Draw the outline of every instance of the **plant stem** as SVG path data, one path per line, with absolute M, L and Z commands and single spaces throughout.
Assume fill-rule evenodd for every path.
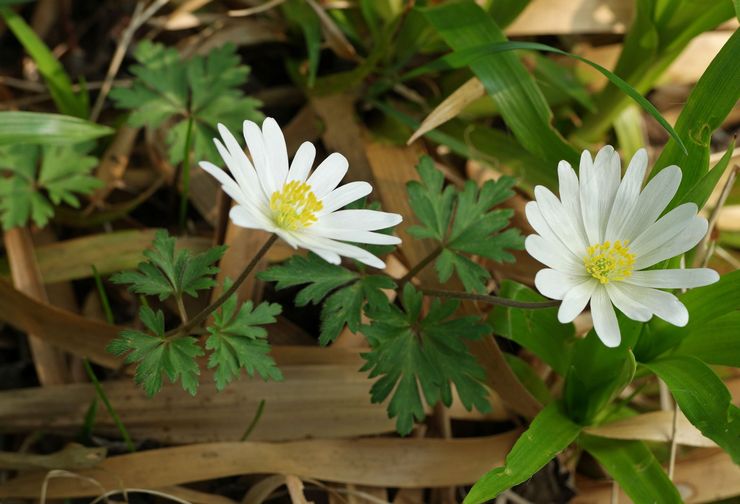
M 187 323 L 188 321 L 187 311 L 186 311 L 183 300 L 182 295 L 177 295 L 176 298 L 177 305 L 180 316 L 182 323 Z
M 459 291 L 436 289 L 421 287 L 420 291 L 428 296 L 450 298 L 477 301 L 490 304 L 514 308 L 533 309 L 541 309 L 554 307 L 559 305 L 561 301 L 557 300 L 538 302 L 528 302 L 520 301 L 489 295 L 470 293 Z
M 135 452 L 136 450 L 135 446 L 124 425 L 116 411 L 113 407 L 103 389 L 88 360 L 83 358 L 83 363 L 86 371 L 95 388 L 97 394 L 101 401 L 105 406 L 108 412 L 122 436 L 125 444 L 130 452 Z
M 417 275 L 421 271 L 441 254 L 443 250 L 443 246 L 438 246 L 428 255 L 424 258 L 406 273 L 398 282 L 398 290 L 402 289 L 404 285 Z
M 242 436 L 240 440 L 242 442 L 246 441 L 256 426 L 260 419 L 263 413 L 266 402 L 263 398 L 259 403 L 257 409 L 253 418 Z
M 192 139 L 193 117 L 191 114 L 188 120 L 181 175 L 182 189 L 179 212 L 179 225 L 181 230 L 185 230 L 185 225 L 189 194 L 190 176 L 190 155 Z
M 98 291 L 101 303 L 106 319 L 109 324 L 114 324 L 114 318 L 112 310 L 107 296 L 105 292 L 101 277 L 95 265 L 91 265 L 93 276 L 95 281 L 96 287 Z
M 206 320 L 209 315 L 216 310 L 234 294 L 256 266 L 261 259 L 276 241 L 279 237 L 273 233 L 256 254 L 234 282 L 231 287 L 224 292 L 219 298 L 204 309 L 189 321 L 180 326 L 165 333 L 165 337 L 170 337 L 182 333 L 186 333 Z

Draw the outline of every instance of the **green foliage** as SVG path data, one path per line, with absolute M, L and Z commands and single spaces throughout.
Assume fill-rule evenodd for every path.
M 188 127 L 188 118 L 193 117 L 192 142 L 194 157 L 198 159 L 212 159 L 219 156 L 211 140 L 217 136 L 216 124 L 221 123 L 232 129 L 240 129 L 243 119 L 258 120 L 263 116 L 256 110 L 260 104 L 257 100 L 244 96 L 239 87 L 246 82 L 250 69 L 241 64 L 234 46 L 229 44 L 213 50 L 205 56 L 197 55 L 188 60 L 183 60 L 176 49 L 147 41 L 141 41 L 133 53 L 139 64 L 132 67 L 132 73 L 137 77 L 132 87 L 113 89 L 110 95 L 118 107 L 133 110 L 128 121 L 135 126 L 159 127 L 166 123 L 170 126 L 166 137 L 170 161 L 175 164 L 182 162 Z
M 283 376 L 270 354 L 270 346 L 267 340 L 267 332 L 261 325 L 274 323 L 276 315 L 280 314 L 282 309 L 279 304 L 264 302 L 255 307 L 251 301 L 245 302 L 237 311 L 237 295 L 233 294 L 213 316 L 215 322 L 207 328 L 210 334 L 206 342 L 206 349 L 212 350 L 208 363 L 208 368 L 216 368 L 215 377 L 217 388 L 221 390 L 240 374 L 243 367 L 250 377 L 257 373 L 264 379 L 282 380 Z M 227 280 L 224 284 L 224 290 L 229 289 L 232 283 Z
M 119 337 L 115 339 L 108 345 L 107 350 L 118 357 L 127 354 L 125 364 L 137 363 L 134 379 L 136 383 L 141 385 L 148 395 L 152 396 L 161 389 L 164 375 L 173 383 L 180 379 L 183 388 L 194 396 L 198 386 L 200 371 L 195 358 L 205 355 L 196 338 L 189 336 L 164 338 L 164 315 L 160 309 L 156 313 L 150 308 L 144 305 L 140 310 L 140 318 L 150 333 L 129 329 L 122 331 Z
M 676 350 L 676 354 L 692 356 L 710 364 L 730 366 L 740 368 L 740 311 L 734 311 L 701 325 L 694 325 L 687 333 L 680 345 Z
M 691 422 L 707 437 L 713 440 L 728 453 L 736 464 L 740 464 L 740 408 L 732 404 L 732 397 L 725 384 L 705 363 L 692 356 L 672 356 L 659 359 L 644 365 L 660 377 L 668 386 L 681 410 Z
M 77 194 L 89 194 L 102 183 L 89 173 L 97 163 L 97 158 L 87 155 L 93 145 L 91 143 L 72 145 L 37 145 L 25 144 L 9 145 L 0 147 L 0 213 L 4 229 L 26 225 L 30 219 L 39 227 L 43 227 L 54 214 L 53 205 L 64 203 L 77 208 L 80 204 Z
M 527 431 L 521 435 L 507 456 L 504 466 L 493 469 L 482 477 L 473 487 L 464 500 L 464 504 L 478 504 L 493 499 L 503 491 L 527 480 L 578 437 L 581 427 L 573 422 L 562 413 L 560 403 L 551 403 L 540 412 L 530 425 Z
M 368 307 L 367 314 L 372 320 L 371 324 L 362 326 L 362 332 L 367 337 L 371 350 L 362 356 L 367 361 L 361 370 L 369 372 L 369 378 L 381 377 L 371 387 L 371 398 L 374 403 L 382 402 L 392 395 L 388 408 L 389 417 L 397 417 L 397 430 L 404 435 L 412 430 L 414 419 L 421 420 L 425 415 L 420 389 L 427 404 L 432 406 L 441 400 L 448 407 L 452 401 L 452 383 L 456 389 L 464 406 L 469 410 L 474 407 L 483 412 L 491 410 L 487 398 L 488 393 L 484 385 L 485 373 L 466 347 L 466 340 L 477 339 L 489 333 L 489 328 L 474 316 L 451 318 L 459 305 L 455 301 L 440 302 L 437 298 L 432 302 L 427 315 L 422 317 L 422 305 L 423 295 L 410 284 L 406 284 L 401 295 L 402 307 L 386 304 L 379 308 Z
M 626 440 L 607 439 L 583 434 L 579 437 L 579 442 L 604 468 L 610 476 L 614 479 L 630 498 L 633 502 L 640 503 L 657 502 L 669 504 L 683 502 L 676 488 L 672 483 L 656 458 L 643 442 Z
M 106 126 L 100 125 L 75 117 L 58 114 L 20 111 L 1 111 L 0 116 L 0 145 L 25 143 L 46 144 L 74 144 L 112 134 L 114 130 Z
M 444 177 L 434 166 L 432 159 L 424 156 L 417 167 L 422 181 L 412 181 L 407 184 L 410 205 L 421 225 L 409 227 L 408 233 L 417 238 L 428 238 L 437 241 L 442 250 L 435 264 L 440 281 L 447 282 L 454 271 L 468 291 L 486 292 L 485 282 L 491 277 L 487 270 L 470 259 L 466 254 L 479 255 L 493 260 L 510 262 L 515 259 L 507 249 L 523 249 L 523 240 L 518 230 L 512 228 L 499 232 L 508 225 L 513 212 L 509 209 L 492 209 L 513 195 L 511 188 L 515 181 L 507 176 L 495 181 L 487 181 L 479 190 L 473 181 L 468 181 L 460 192 L 451 186 L 444 187 Z
M 575 330 L 572 323 L 564 324 L 559 322 L 557 318 L 557 307 L 545 309 L 532 310 L 495 306 L 489 316 L 489 321 L 495 334 L 511 339 L 531 351 L 556 371 L 563 376 L 567 373 L 572 347 L 575 340 Z M 526 286 L 506 279 L 501 285 L 499 295 L 504 298 L 522 301 L 544 301 L 545 298 Z
M 259 279 L 277 282 L 276 286 L 278 290 L 299 285 L 308 284 L 296 294 L 295 304 L 302 307 L 309 303 L 317 304 L 324 300 L 321 313 L 321 326 L 320 343 L 326 345 L 335 339 L 346 324 L 352 332 L 360 331 L 362 309 L 365 305 L 377 311 L 388 305 L 388 299 L 381 289 L 395 289 L 395 283 L 388 277 L 381 275 L 367 275 L 351 271 L 341 266 L 328 263 L 314 254 L 310 253 L 306 256 L 293 256 L 283 264 L 274 266 L 258 275 Z
M 112 281 L 119 284 L 131 284 L 130 289 L 134 293 L 157 296 L 162 300 L 172 296 L 179 300 L 185 293 L 197 298 L 197 291 L 211 288 L 217 284 L 211 277 L 218 272 L 218 268 L 215 264 L 222 256 L 227 246 L 214 247 L 194 256 L 188 249 L 175 251 L 176 238 L 172 237 L 163 229 L 156 233 L 151 249 L 145 251 L 144 256 L 149 260 L 138 265 L 138 271 L 121 272 L 112 277 Z

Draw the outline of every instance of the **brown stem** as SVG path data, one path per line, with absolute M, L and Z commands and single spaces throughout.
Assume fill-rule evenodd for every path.
M 427 296 L 441 297 L 475 301 L 514 308 L 535 309 L 551 308 L 559 305 L 561 301 L 557 300 L 539 302 L 530 302 L 518 301 L 497 296 L 469 293 L 461 291 L 446 290 L 421 287 L 420 290 Z
M 186 333 L 193 329 L 206 320 L 209 315 L 220 307 L 236 292 L 239 287 L 246 279 L 261 259 L 276 241 L 278 237 L 276 234 L 272 234 L 269 238 L 256 254 L 234 282 L 219 298 L 199 313 L 188 322 L 165 333 L 165 337 L 173 336 L 182 333 Z
M 443 250 L 443 246 L 438 246 L 428 255 L 424 258 L 406 273 L 398 282 L 398 288 L 399 290 L 422 270 L 433 261 L 441 254 Z

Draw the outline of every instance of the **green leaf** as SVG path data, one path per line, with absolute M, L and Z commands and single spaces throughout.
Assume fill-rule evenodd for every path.
M 89 173 L 97 164 L 97 158 L 86 155 L 94 145 L 88 143 L 73 145 L 47 145 L 43 146 L 27 144 L 9 145 L 0 147 L 0 214 L 4 229 L 26 225 L 30 219 L 39 227 L 45 226 L 54 213 L 54 205 L 65 203 L 74 207 L 79 207 L 78 194 L 88 194 L 103 184 Z
M 564 324 L 557 320 L 557 307 L 545 309 L 531 310 L 495 306 L 491 312 L 488 319 L 495 334 L 512 340 L 526 348 L 549 365 L 562 376 L 567 374 L 573 344 L 576 340 L 574 327 L 572 323 Z M 543 301 L 546 299 L 526 286 L 506 279 L 501 285 L 499 296 L 520 301 Z
M 501 29 L 503 29 L 516 19 L 529 4 L 531 0 L 497 0 L 490 3 L 488 11 L 492 16 Z
M 294 256 L 284 263 L 257 274 L 261 280 L 278 282 L 275 287 L 279 290 L 299 285 L 309 284 L 298 292 L 295 298 L 296 305 L 303 306 L 309 303 L 317 304 L 324 300 L 321 313 L 321 332 L 319 340 L 323 346 L 335 340 L 346 324 L 354 332 L 359 331 L 362 311 L 366 304 L 371 308 L 380 309 L 389 304 L 388 298 L 380 289 L 395 289 L 395 284 L 390 278 L 380 275 L 362 275 L 338 265 L 331 264 L 310 252 L 306 257 Z
M 523 249 L 523 239 L 517 229 L 501 230 L 508 225 L 513 212 L 508 209 L 494 209 L 494 207 L 512 196 L 513 178 L 503 177 L 496 181 L 487 181 L 480 189 L 470 180 L 459 193 L 453 186 L 444 187 L 444 176 L 435 168 L 432 159 L 424 155 L 417 166 L 422 181 L 411 181 L 407 183 L 410 205 L 421 225 L 413 226 L 408 229 L 409 234 L 417 238 L 428 238 L 437 241 L 440 247 L 440 254 L 435 264 L 440 281 L 445 283 L 455 271 L 466 289 L 470 291 L 485 292 L 485 282 L 491 277 L 487 270 L 468 258 L 465 254 L 477 255 L 498 261 L 513 262 L 514 258 L 507 249 Z
M 613 348 L 606 347 L 592 329 L 585 338 L 576 341 L 573 346 L 572 355 L 563 390 L 563 400 L 568 416 L 575 421 L 584 425 L 590 425 L 598 421 L 599 415 L 614 397 L 616 397 L 633 378 L 636 368 L 635 358 L 631 350 L 639 334 L 643 324 L 631 321 L 619 313 L 618 317 L 622 339 L 620 346 Z
M 736 464 L 740 464 L 740 409 L 732 404 L 732 397 L 723 381 L 703 362 L 693 356 L 672 356 L 658 359 L 644 365 L 662 379 L 669 388 L 682 412 L 705 436 L 714 441 L 728 453 Z
M 1 111 L 0 116 L 0 145 L 28 143 L 39 144 L 74 144 L 112 134 L 114 130 L 106 126 L 99 125 L 79 118 L 58 114 L 18 111 Z
M 451 318 L 458 306 L 458 302 L 433 300 L 426 317 L 421 317 L 423 295 L 410 284 L 406 284 L 401 297 L 402 308 L 388 304 L 381 309 L 368 309 L 367 314 L 372 324 L 362 326 L 362 332 L 367 337 L 371 350 L 362 355 L 366 362 L 361 371 L 369 371 L 369 378 L 379 378 L 371 387 L 371 399 L 373 403 L 379 403 L 392 396 L 388 406 L 389 418 L 397 417 L 397 430 L 404 435 L 411 431 L 414 421 L 423 419 L 425 414 L 420 389 L 428 406 L 433 406 L 439 401 L 448 406 L 453 402 L 451 384 L 455 386 L 463 405 L 469 410 L 474 407 L 483 412 L 490 411 L 484 371 L 467 349 L 466 340 L 478 339 L 489 332 L 489 328 L 474 316 Z
M 237 297 L 234 293 L 213 316 L 215 321 L 207 328 L 210 335 L 206 341 L 206 349 L 213 350 L 209 358 L 208 368 L 217 368 L 214 375 L 218 390 L 221 390 L 240 374 L 243 368 L 250 377 L 257 373 L 265 380 L 282 380 L 283 376 L 273 358 L 269 355 L 270 346 L 267 340 L 267 331 L 261 326 L 277 322 L 275 318 L 283 310 L 279 304 L 264 302 L 255 307 L 251 301 L 244 302 L 237 311 Z M 223 289 L 227 290 L 233 283 L 225 279 Z
M 737 56 L 740 51 L 740 31 L 736 30 L 712 61 L 692 90 L 676 122 L 676 131 L 687 143 L 687 152 L 683 152 L 679 145 L 671 139 L 662 152 L 651 173 L 651 177 L 667 166 L 676 165 L 681 167 L 683 175 L 678 191 L 666 211 L 676 206 L 679 201 L 686 201 L 685 196 L 696 187 L 701 187 L 701 181 L 709 169 L 710 143 L 713 132 L 717 130 L 740 99 L 740 67 L 737 63 Z M 691 197 L 699 197 L 703 192 Z
M 194 256 L 188 249 L 175 250 L 176 239 L 172 237 L 164 230 L 159 230 L 156 234 L 151 248 L 142 253 L 149 260 L 138 265 L 138 271 L 119 272 L 110 279 L 115 283 L 122 284 L 131 284 L 130 290 L 138 294 L 153 295 L 159 296 L 160 301 L 172 296 L 180 299 L 184 293 L 197 298 L 197 291 L 211 288 L 217 284 L 212 278 L 218 271 L 216 264 L 221 258 L 227 247 L 225 246 L 214 247 Z
M 703 208 L 712 193 L 719 183 L 722 177 L 729 165 L 734 153 L 735 145 L 734 138 L 730 143 L 723 157 L 717 162 L 715 166 L 706 172 L 697 182 L 693 187 L 689 188 L 676 205 L 678 206 L 684 203 L 692 202 L 697 204 L 698 208 Z
M 645 329 L 634 349 L 635 356 L 639 362 L 649 362 L 678 345 L 694 330 L 702 327 L 713 320 L 733 311 L 740 309 L 740 271 L 734 271 L 721 276 L 719 281 L 707 286 L 691 289 L 686 293 L 679 296 L 679 300 L 685 305 L 689 313 L 689 323 L 684 327 L 674 326 L 662 320 L 654 318 L 651 322 L 645 325 Z
M 542 166 L 552 166 L 553 172 L 559 160 L 577 163 L 578 153 L 560 135 L 552 126 L 553 115 L 541 91 L 532 77 L 515 54 L 501 54 L 496 57 L 483 58 L 471 60 L 467 64 L 484 85 L 488 93 L 494 100 L 505 122 L 519 142 L 528 151 L 546 162 Z M 444 41 L 456 52 L 491 44 L 506 43 L 506 37 L 493 18 L 472 1 L 459 2 L 448 2 L 432 8 L 421 9 L 422 13 Z
M 282 5 L 282 9 L 285 14 L 287 19 L 292 23 L 300 27 L 303 33 L 308 57 L 308 75 L 307 84 L 309 88 L 313 87 L 315 82 L 319 64 L 322 35 L 322 31 L 321 22 L 318 16 L 308 3 L 303 0 L 290 0 Z
M 88 116 L 88 107 L 86 101 L 73 92 L 71 80 L 60 63 L 44 43 L 22 17 L 10 8 L 0 6 L 0 14 L 7 25 L 37 65 L 39 71 L 46 81 L 50 93 L 57 107 L 62 114 L 83 118 Z
M 205 355 L 196 338 L 188 336 L 165 339 L 164 334 L 164 315 L 161 310 L 154 311 L 145 305 L 140 308 L 140 319 L 152 334 L 136 330 L 128 329 L 121 332 L 119 336 L 108 345 L 107 350 L 118 357 L 127 354 L 124 362 L 128 364 L 137 363 L 134 381 L 141 386 L 150 397 L 161 390 L 164 375 L 174 384 L 179 378 L 183 389 L 193 395 L 197 392 L 200 370 L 195 358 Z
M 504 357 L 507 363 L 512 369 L 518 379 L 533 396 L 542 404 L 547 404 L 551 402 L 553 398 L 548 387 L 542 379 L 533 368 L 522 359 L 512 354 L 505 353 Z
M 688 332 L 675 352 L 675 355 L 692 356 L 710 364 L 730 366 L 740 368 L 740 312 L 735 311 L 703 324 L 694 326 Z
M 499 54 L 514 50 L 529 50 L 550 52 L 573 58 L 592 67 L 604 75 L 620 90 L 631 98 L 655 119 L 670 135 L 682 152 L 687 152 L 686 147 L 679 135 L 652 104 L 624 80 L 612 72 L 600 65 L 578 55 L 540 43 L 503 41 L 491 44 L 484 44 L 457 49 L 452 53 L 428 64 L 418 68 L 406 75 L 404 79 L 415 77 L 431 71 L 449 68 L 457 68 L 476 65 L 480 61 L 486 61 L 491 60 L 490 55 Z M 571 160 L 565 156 L 560 159 Z
M 132 110 L 128 122 L 135 126 L 159 127 L 167 123 L 169 129 L 166 138 L 171 163 L 176 164 L 182 161 L 187 136 L 188 118 L 193 117 L 192 144 L 193 156 L 197 159 L 218 159 L 218 153 L 211 139 L 219 135 L 216 126 L 219 122 L 232 129 L 241 129 L 243 120 L 259 120 L 263 115 L 256 109 L 260 104 L 257 100 L 244 96 L 240 88 L 247 80 L 249 68 L 241 64 L 234 45 L 228 44 L 212 50 L 206 56 L 197 55 L 188 60 L 183 60 L 177 50 L 144 40 L 135 48 L 134 55 L 139 63 L 131 68 L 136 78 L 131 88 L 114 88 L 110 94 L 117 107 Z
M 643 442 L 626 440 L 607 439 L 583 434 L 578 441 L 604 468 L 611 477 L 618 482 L 621 487 L 634 503 L 675 503 L 680 504 L 682 500 L 676 488 L 672 483 L 656 458 Z
M 527 430 L 519 438 L 507 456 L 504 466 L 493 469 L 482 477 L 472 488 L 464 500 L 464 504 L 478 504 L 493 499 L 503 491 L 527 480 L 575 440 L 582 429 L 562 413 L 560 403 L 552 403 L 547 406 L 536 416 Z

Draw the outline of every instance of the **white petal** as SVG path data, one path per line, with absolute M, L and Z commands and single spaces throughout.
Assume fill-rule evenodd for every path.
M 609 219 L 605 236 L 605 240 L 610 241 L 622 240 L 622 233 L 627 223 L 628 215 L 635 206 L 637 202 L 646 172 L 648 160 L 646 149 L 639 149 L 632 158 L 617 192 Z
M 582 185 L 586 179 L 587 180 L 593 167 L 593 162 L 591 154 L 588 150 L 584 150 L 581 155 L 579 165 L 579 180 Z
M 263 138 L 266 148 L 270 171 L 275 186 L 280 187 L 284 184 L 288 171 L 288 159 L 287 148 L 284 136 L 277 122 L 273 118 L 269 117 L 264 120 L 262 127 Z
M 585 308 L 593 294 L 597 288 L 598 283 L 594 278 L 589 278 L 568 290 L 563 298 L 558 311 L 558 320 L 562 323 L 568 323 L 573 321 Z
M 211 163 L 206 161 L 202 161 L 198 164 L 203 170 L 215 178 L 220 183 L 227 194 L 238 203 L 243 204 L 245 201 L 245 197 L 237 183 L 232 178 L 227 175 L 225 171 Z
M 618 347 L 621 341 L 621 336 L 619 327 L 615 312 L 609 297 L 605 288 L 601 287 L 596 289 L 591 299 L 591 312 L 595 331 L 600 340 L 608 347 Z
M 558 237 L 565 247 L 569 249 L 576 257 L 584 257 L 585 250 L 588 245 L 576 226 L 577 223 L 572 222 L 568 214 L 561 203 L 551 191 L 542 186 L 536 186 L 534 192 L 540 212 L 552 230 Z
M 251 121 L 244 121 L 243 126 L 243 133 L 260 183 L 268 199 L 275 191 L 279 190 L 281 186 L 276 184 L 276 180 L 270 172 L 270 165 L 266 147 L 262 132 L 258 125 Z
M 325 238 L 313 236 L 307 233 L 301 233 L 297 237 L 300 241 L 301 246 L 314 251 L 319 250 L 331 252 L 347 257 L 355 259 L 367 265 L 380 269 L 385 268 L 385 263 L 374 255 L 367 251 L 359 247 L 349 244 Z
M 362 181 L 356 181 L 344 185 L 337 188 L 322 199 L 323 209 L 317 214 L 321 215 L 333 212 L 371 193 L 373 188 L 369 183 Z
M 634 270 L 640 270 L 651 266 L 661 261 L 674 257 L 687 251 L 694 247 L 706 234 L 708 227 L 708 223 L 705 218 L 697 216 L 678 234 L 658 248 L 646 254 L 636 257 L 634 265 Z
M 592 168 L 586 172 L 586 181 L 582 176 L 580 185 L 581 207 L 585 230 L 590 244 L 601 243 L 604 239 L 605 232 L 615 196 L 619 186 L 620 172 L 620 162 L 618 153 L 612 147 L 607 145 L 598 152 Z
M 238 226 L 246 228 L 271 230 L 272 227 L 269 222 L 262 216 L 251 211 L 248 208 L 238 205 L 231 208 L 229 215 L 230 219 Z
M 395 245 L 401 243 L 401 239 L 395 236 L 369 231 L 351 229 L 323 228 L 319 228 L 315 225 L 302 231 L 305 233 L 317 236 L 344 241 L 368 244 L 385 245 Z
M 217 139 L 213 139 L 217 148 L 222 156 L 234 178 L 246 194 L 251 194 L 250 188 L 257 183 L 257 176 L 253 167 L 246 155 L 242 147 L 237 141 L 229 129 L 222 124 L 216 125 L 224 142 L 222 146 Z M 231 162 L 224 156 L 224 146 L 228 152 L 228 156 Z
M 629 244 L 630 252 L 639 257 L 645 255 L 662 246 L 685 229 L 690 222 L 696 215 L 698 211 L 696 204 L 692 203 L 686 203 L 673 209 L 650 226 Z
M 622 283 L 620 286 L 624 293 L 662 319 L 674 325 L 682 327 L 687 324 L 689 317 L 688 311 L 685 307 L 674 295 L 664 291 Z
M 656 270 L 636 271 L 630 276 L 623 281 L 633 285 L 647 287 L 673 289 L 674 288 L 691 288 L 704 286 L 717 282 L 721 276 L 715 271 L 708 268 L 697 268 L 693 269 L 674 269 Z
M 636 203 L 625 220 L 625 224 L 620 239 L 632 241 L 648 227 L 655 222 L 676 193 L 682 177 L 681 169 L 676 166 L 669 166 L 661 171 L 649 182 L 641 193 Z
M 321 216 L 316 225 L 325 228 L 355 229 L 372 231 L 381 229 L 385 229 L 399 224 L 402 220 L 402 216 L 398 214 L 373 210 L 361 209 L 352 209 L 348 210 L 339 210 L 329 214 Z
M 578 263 L 572 254 L 559 243 L 547 241 L 538 235 L 529 235 L 525 241 L 525 247 L 528 253 L 535 259 L 549 267 L 567 273 L 575 275 L 580 275 L 584 273 L 585 269 L 583 263 Z
M 648 322 L 652 317 L 652 312 L 626 294 L 622 289 L 619 282 L 611 282 L 605 285 L 607 293 L 614 305 L 628 317 L 633 320 L 644 322 Z
M 301 145 L 295 155 L 291 164 L 286 181 L 291 181 L 296 180 L 300 182 L 305 182 L 315 159 L 316 149 L 314 145 L 310 142 L 304 142 Z
M 540 293 L 549 298 L 562 300 L 568 290 L 588 279 L 588 277 L 579 275 L 571 275 L 552 269 L 543 269 L 538 271 L 535 277 L 535 286 Z
M 565 210 L 569 216 L 570 220 L 577 232 L 581 235 L 584 242 L 588 241 L 583 224 L 581 212 L 579 185 L 578 177 L 569 163 L 565 161 L 560 161 L 558 168 L 559 189 L 560 199 Z
M 332 153 L 319 165 L 307 181 L 317 198 L 321 199 L 335 189 L 347 173 L 348 167 L 348 161 L 344 156 L 338 153 Z
M 335 252 L 320 248 L 316 247 L 305 247 L 309 250 L 319 256 L 323 259 L 331 264 L 335 264 L 337 265 L 341 263 L 341 257 Z
M 566 250 L 563 243 L 554 232 L 543 215 L 537 202 L 531 201 L 525 205 L 525 214 L 529 223 L 538 235 L 539 234 L 545 241 L 559 244 L 562 248 Z

